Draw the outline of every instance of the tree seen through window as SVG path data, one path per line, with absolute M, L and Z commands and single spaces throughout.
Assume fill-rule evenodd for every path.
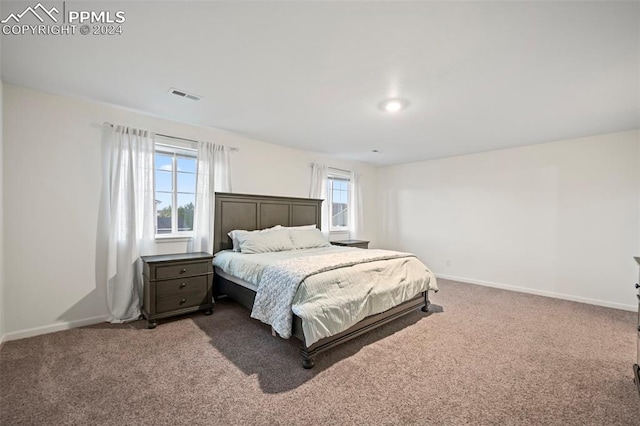
M 193 225 L 195 206 L 196 174 L 196 159 L 195 154 L 179 148 L 174 148 L 163 146 L 156 146 L 155 163 L 155 193 L 156 215 L 156 234 L 168 234 L 189 232 L 193 230 Z

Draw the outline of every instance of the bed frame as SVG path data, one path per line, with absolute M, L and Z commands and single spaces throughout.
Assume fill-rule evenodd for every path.
M 253 230 L 271 227 L 278 225 L 287 226 L 316 225 L 321 223 L 321 205 L 324 200 L 316 199 L 226 193 L 215 192 L 215 203 L 214 244 L 213 251 L 214 255 L 219 251 L 232 248 L 232 242 L 226 233 L 236 229 Z M 294 315 L 292 334 L 303 342 L 303 347 L 300 352 L 303 358 L 302 365 L 307 369 L 314 367 L 314 359 L 318 354 L 405 315 L 419 308 L 424 312 L 428 312 L 429 301 L 427 290 L 411 299 L 384 312 L 367 317 L 350 328 L 336 335 L 324 338 L 308 347 L 306 346 L 300 318 Z M 252 309 L 256 293 L 251 290 L 226 279 L 214 273 L 214 297 L 224 295 L 238 302 L 249 309 Z

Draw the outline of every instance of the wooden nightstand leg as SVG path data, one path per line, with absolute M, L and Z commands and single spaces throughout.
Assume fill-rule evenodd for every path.
M 148 320 L 147 323 L 147 328 L 150 329 L 155 329 L 157 325 L 157 321 L 155 320 Z

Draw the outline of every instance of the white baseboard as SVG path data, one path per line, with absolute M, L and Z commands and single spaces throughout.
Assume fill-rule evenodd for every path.
M 601 306 L 635 312 L 637 311 L 637 305 L 623 304 L 582 297 L 547 291 L 535 289 L 468 278 L 436 273 L 435 277 L 450 280 L 519 292 L 560 299 Z M 105 322 L 109 315 L 102 315 L 100 316 L 66 322 L 62 322 L 44 326 L 7 333 L 0 337 L 0 345 L 5 342 L 65 330 Z
M 69 329 L 105 322 L 109 315 L 100 316 L 77 320 L 66 322 L 61 322 L 49 325 L 28 329 L 7 333 L 3 337 L 3 341 L 17 340 L 20 339 Z
M 594 305 L 618 309 L 635 312 L 638 310 L 638 305 L 628 304 L 630 305 L 624 304 L 570 295 L 548 291 L 510 285 L 468 278 L 435 273 L 436 277 L 439 278 L 473 284 L 519 292 L 554 298 Z

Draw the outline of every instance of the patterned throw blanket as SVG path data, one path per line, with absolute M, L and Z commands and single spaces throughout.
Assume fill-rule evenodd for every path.
M 292 334 L 292 306 L 294 298 L 299 286 L 307 277 L 327 271 L 364 263 L 406 257 L 416 257 L 412 254 L 385 250 L 359 250 L 341 253 L 335 253 L 284 260 L 276 263 L 265 268 L 258 287 L 252 311 L 250 316 L 270 325 L 282 338 L 289 339 Z

